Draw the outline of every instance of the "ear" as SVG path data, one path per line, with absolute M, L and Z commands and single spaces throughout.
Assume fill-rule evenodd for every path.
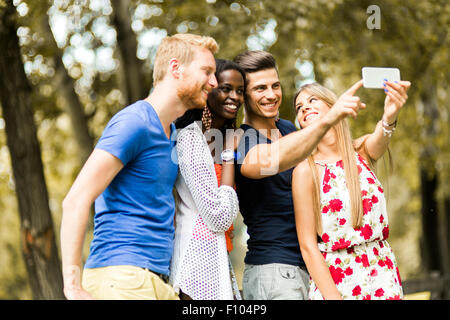
M 172 58 L 169 62 L 169 71 L 175 79 L 179 79 L 184 69 L 182 65 L 177 58 Z

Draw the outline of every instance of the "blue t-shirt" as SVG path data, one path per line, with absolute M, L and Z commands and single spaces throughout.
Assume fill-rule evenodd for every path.
M 101 195 L 95 201 L 94 235 L 90 248 L 90 254 L 84 267 L 93 268 L 117 265 L 131 265 L 149 269 L 167 276 L 173 249 L 175 204 L 172 192 L 178 170 L 175 147 L 175 125 L 171 124 L 172 138 L 168 139 L 157 114 L 150 104 L 141 100 L 121 110 L 109 122 L 96 146 L 120 159 L 124 166 Z
M 257 265 L 273 263 L 280 263 L 298 266 L 305 266 L 300 251 L 296 229 L 292 195 L 292 168 L 274 175 L 259 179 L 250 179 L 241 174 L 241 163 L 250 149 L 258 144 L 265 143 L 271 144 L 271 140 L 249 125 L 244 124 L 240 126 L 245 132 L 239 143 L 238 150 L 240 157 L 237 161 L 235 168 L 236 191 L 238 196 L 240 208 L 249 237 L 247 244 L 248 249 L 244 263 Z M 295 126 L 289 121 L 281 119 L 275 123 L 280 132 L 284 136 L 296 130 Z

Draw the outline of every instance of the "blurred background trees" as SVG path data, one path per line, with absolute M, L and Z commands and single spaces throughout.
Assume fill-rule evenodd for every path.
M 2 65 L 2 86 L 12 90 L 2 92 L 0 115 L 0 281 L 0 298 L 14 299 L 57 298 L 58 274 L 42 292 L 35 283 L 48 281 L 31 271 L 27 253 L 30 238 L 51 231 L 57 238 L 49 237 L 51 249 L 58 247 L 62 200 L 111 116 L 131 102 L 145 97 L 150 92 L 153 60 L 159 41 L 165 36 L 180 32 L 189 32 L 213 36 L 220 45 L 218 57 L 231 59 L 243 50 L 260 49 L 271 51 L 277 60 L 283 88 L 283 101 L 280 116 L 295 121 L 291 98 L 301 84 L 313 81 L 321 82 L 339 94 L 361 77 L 361 67 L 366 66 L 399 67 L 403 78 L 412 81 L 408 102 L 400 115 L 398 128 L 390 144 L 395 163 L 392 171 L 380 161 L 378 169 L 388 192 L 391 232 L 390 242 L 396 254 L 403 279 L 418 278 L 433 272 L 449 275 L 450 198 L 449 91 L 449 50 L 450 4 L 444 0 L 411 1 L 321 0 L 302 1 L 238 0 L 58 0 L 52 1 L 0 0 L 1 61 L 7 61 L 7 25 L 15 30 L 21 54 L 16 61 L 21 62 L 28 88 L 13 87 L 20 74 L 15 64 Z M 19 116 L 35 120 L 28 124 L 19 122 L 19 126 L 30 128 L 34 125 L 39 148 L 33 147 L 42 164 L 43 178 L 40 187 L 34 182 L 19 184 L 19 173 L 25 175 L 20 163 L 26 160 L 14 156 L 16 149 L 22 150 L 32 138 L 10 134 L 8 129 Z M 383 112 L 384 93 L 378 90 L 361 89 L 358 93 L 369 107 L 350 123 L 355 137 L 373 129 Z M 245 227 L 239 217 L 237 224 L 233 260 L 240 282 L 246 241 Z M 48 209 L 48 215 L 24 208 L 20 195 L 37 197 Z M 380 7 L 380 29 L 369 29 L 366 23 L 370 15 L 366 10 L 371 4 Z M 41 263 L 40 268 L 50 274 L 58 273 L 58 269 Z M 50 255 L 54 260 L 41 260 L 56 266 L 60 263 L 56 252 Z M 27 223 L 38 216 L 48 216 L 43 224 Z M 91 235 L 88 231 L 85 252 L 87 256 Z M 10 118 L 7 112 L 23 110 Z

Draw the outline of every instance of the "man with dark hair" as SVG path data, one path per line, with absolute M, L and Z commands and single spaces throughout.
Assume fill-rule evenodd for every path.
M 365 106 L 358 101 L 354 104 L 342 99 L 336 103 L 324 117 L 307 128 L 298 131 L 290 121 L 278 118 L 278 112 L 282 99 L 282 91 L 275 60 L 270 53 L 263 51 L 249 51 L 236 56 L 235 61 L 246 71 L 247 83 L 244 108 L 245 112 L 244 121 L 241 127 L 245 132 L 239 143 L 236 170 L 236 185 L 241 214 L 248 229 L 249 239 L 247 243 L 248 249 L 245 259 L 243 286 L 244 299 L 307 299 L 309 277 L 300 252 L 295 223 L 291 185 L 292 169 L 307 157 L 330 128 L 348 115 L 356 116 L 357 111 Z M 350 89 L 353 94 L 363 84 L 360 80 Z

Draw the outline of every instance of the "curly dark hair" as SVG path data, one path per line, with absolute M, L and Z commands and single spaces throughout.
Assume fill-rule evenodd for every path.
M 246 86 L 246 78 L 245 71 L 236 63 L 230 60 L 222 59 L 215 59 L 216 65 L 216 70 L 215 75 L 217 80 L 222 72 L 229 70 L 235 70 L 239 72 L 242 76 L 244 80 L 244 90 Z M 175 127 L 178 129 L 183 128 L 187 126 L 196 121 L 201 121 L 203 109 L 193 109 L 186 111 L 184 115 L 180 117 L 175 120 Z M 224 127 L 218 129 L 224 131 L 227 129 L 236 129 L 236 119 L 231 119 L 226 121 Z

